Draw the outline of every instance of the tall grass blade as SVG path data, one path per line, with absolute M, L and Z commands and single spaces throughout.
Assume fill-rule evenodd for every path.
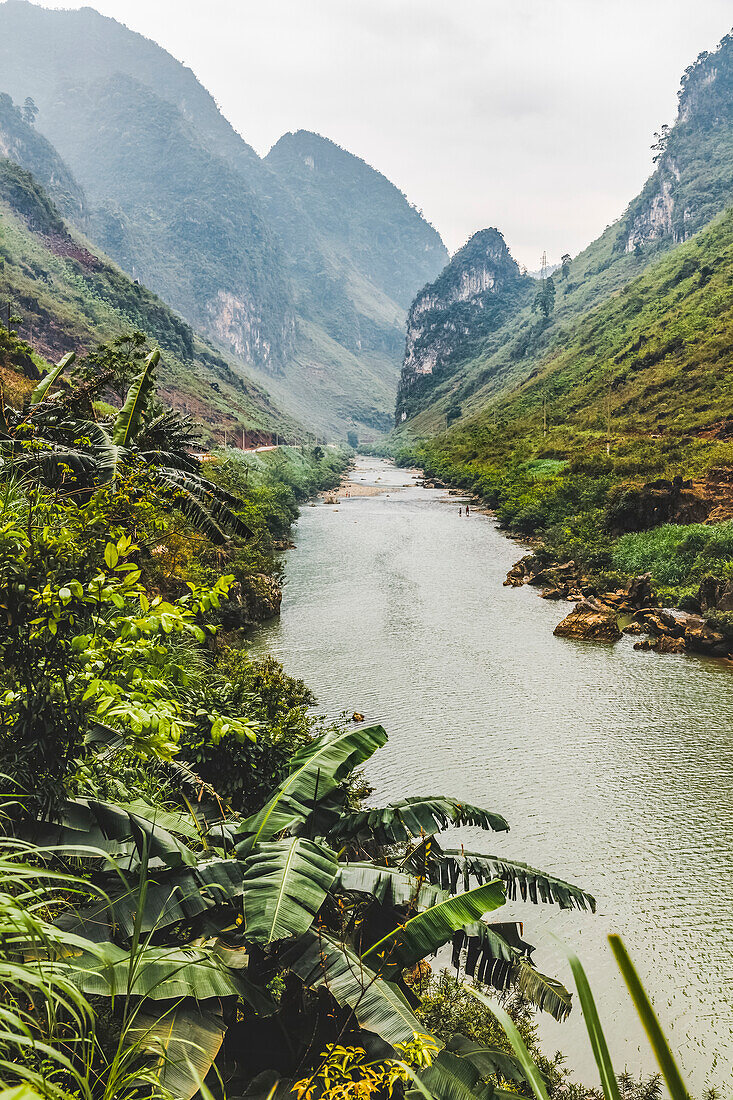
M 619 936 L 610 934 L 609 942 L 617 963 L 621 971 L 647 1035 L 670 1093 L 672 1100 L 690 1100 L 690 1096 L 685 1085 L 655 1013 L 632 962 Z
M 535 1064 L 518 1030 L 508 1013 L 500 1006 L 468 984 L 465 988 L 495 1016 L 504 1030 L 537 1100 L 548 1100 L 548 1095 L 539 1070 Z
M 588 1035 L 600 1077 L 605 1100 L 620 1100 L 620 1092 L 595 1002 L 587 977 L 578 957 L 571 949 L 566 950 L 575 982 Z

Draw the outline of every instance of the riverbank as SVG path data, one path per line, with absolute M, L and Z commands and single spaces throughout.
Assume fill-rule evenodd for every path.
M 733 937 L 727 917 L 733 898 L 728 857 L 733 820 L 726 792 L 733 778 L 733 680 L 719 662 L 662 655 L 642 661 L 626 634 L 614 646 L 580 645 L 552 635 L 561 609 L 530 586 L 502 587 L 518 551 L 492 518 L 476 512 L 467 521 L 443 489 L 420 488 L 418 475 L 360 456 L 351 479 L 389 491 L 304 509 L 293 536 L 297 548 L 287 554 L 282 616 L 256 631 L 252 655 L 271 654 L 311 686 L 327 721 L 357 711 L 386 727 L 391 741 L 365 771 L 377 806 L 416 790 L 434 790 L 490 807 L 510 818 L 511 832 L 486 841 L 486 850 L 546 868 L 589 889 L 599 899 L 597 916 L 512 905 L 506 918 L 530 921 L 539 967 L 571 983 L 567 965 L 548 932 L 573 945 L 587 967 L 616 1062 L 634 1074 L 654 1071 L 607 950 L 606 933 L 621 930 L 697 1096 L 715 1084 L 725 1093 L 731 1070 Z M 563 1024 L 541 1020 L 543 1049 L 562 1049 L 582 1080 L 593 1081 L 594 1067 L 578 1013 Z M 478 837 L 463 829 L 451 843 L 476 848 Z
M 730 658 L 733 654 L 733 580 L 733 469 L 705 465 L 698 452 L 691 464 L 706 471 L 686 480 L 678 475 L 644 482 L 637 477 L 640 470 L 659 472 L 647 453 L 640 465 L 627 446 L 620 445 L 618 454 L 593 453 L 593 440 L 584 440 L 584 449 L 566 458 L 535 457 L 519 463 L 517 454 L 498 454 L 495 466 L 485 458 L 458 459 L 453 434 L 399 449 L 397 463 L 423 461 L 427 484 L 464 491 L 493 513 L 508 536 L 532 545 L 532 554 L 524 557 L 507 575 L 508 585 L 535 584 L 545 598 L 578 603 L 578 611 L 559 631 L 573 637 L 612 643 L 624 629 L 646 637 L 636 644 L 639 649 Z M 726 456 L 710 451 L 707 463 Z M 613 625 L 614 610 L 617 614 L 617 630 Z

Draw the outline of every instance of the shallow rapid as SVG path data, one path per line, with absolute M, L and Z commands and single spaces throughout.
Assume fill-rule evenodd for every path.
M 635 652 L 630 637 L 610 646 L 557 639 L 551 632 L 568 607 L 539 599 L 535 588 L 503 588 L 504 575 L 523 552 L 484 515 L 459 516 L 459 500 L 440 491 L 418 487 L 416 476 L 375 458 L 359 458 L 353 480 L 382 492 L 303 509 L 288 562 L 282 617 L 259 630 L 252 649 L 271 652 L 315 691 L 323 714 L 358 711 L 386 727 L 391 740 L 366 769 L 377 799 L 443 792 L 503 813 L 513 829 L 496 837 L 461 829 L 465 843 L 533 864 L 585 887 L 598 898 L 598 915 L 558 912 L 555 907 L 512 906 L 511 913 L 525 919 L 525 937 L 536 944 L 535 964 L 571 984 L 567 966 L 548 932 L 572 943 L 588 969 L 618 1069 L 651 1071 L 655 1067 L 604 940 L 609 931 L 621 931 L 698 1098 L 710 1084 L 730 1095 L 733 1048 L 733 671 L 721 663 L 682 656 Z M 542 1030 L 548 1052 L 563 1049 L 583 1080 L 595 1080 L 578 1008 L 565 1025 L 543 1019 Z

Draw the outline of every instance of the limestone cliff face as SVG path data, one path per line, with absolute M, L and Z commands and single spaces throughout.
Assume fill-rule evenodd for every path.
M 657 143 L 656 169 L 639 196 L 630 206 L 622 222 L 622 242 L 627 253 L 660 241 L 682 242 L 707 223 L 733 201 L 733 35 L 727 35 L 715 53 L 703 53 L 685 72 L 679 94 L 679 109 L 675 124 L 670 128 L 664 127 Z
M 396 420 L 399 424 L 415 411 L 415 400 L 430 389 L 430 380 L 443 378 L 480 348 L 482 337 L 499 325 L 513 308 L 523 302 L 533 281 L 521 274 L 500 232 L 492 227 L 476 233 L 454 256 L 437 279 L 425 287 L 415 299 L 408 314 L 405 352 L 397 401 Z

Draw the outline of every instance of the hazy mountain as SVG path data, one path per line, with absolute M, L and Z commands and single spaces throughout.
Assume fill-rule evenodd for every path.
M 397 189 L 365 163 L 314 134 L 285 135 L 263 162 L 231 126 L 192 72 L 156 44 L 87 8 L 75 11 L 50 11 L 19 0 L 0 4 L 0 88 L 20 103 L 30 95 L 39 106 L 37 129 L 50 140 L 86 192 L 90 209 L 82 227 L 118 262 L 170 302 L 220 346 L 250 364 L 285 405 L 324 430 L 385 429 L 390 425 L 401 356 L 405 308 L 420 286 L 438 273 L 448 256 L 439 237 Z
M 169 404 L 195 414 L 207 428 L 209 436 L 221 438 L 224 427 L 235 433 L 245 426 L 250 432 L 292 434 L 296 427 L 277 410 L 266 393 L 243 373 L 243 369 L 204 343 L 186 322 L 146 288 L 132 281 L 103 255 L 95 251 L 84 237 L 67 226 L 56 206 L 32 175 L 13 161 L 0 156 L 0 300 L 18 319 L 12 326 L 42 354 L 53 361 L 71 349 L 82 355 L 101 342 L 135 330 L 144 330 L 163 352 L 159 377 L 162 393 Z M 67 180 L 61 163 L 54 161 L 54 176 Z M 8 142 L 0 128 L 0 145 Z M 37 148 L 45 155 L 47 151 L 41 143 Z M 29 137 L 20 133 L 19 141 Z

